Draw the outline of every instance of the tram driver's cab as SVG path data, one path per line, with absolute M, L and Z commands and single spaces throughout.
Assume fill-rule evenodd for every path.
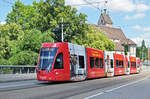
M 68 67 L 69 65 L 69 61 L 68 56 L 69 58 L 68 48 L 68 44 L 66 43 L 44 43 L 41 48 L 39 55 L 37 67 L 37 79 L 41 81 L 65 81 L 70 80 L 70 71 Z

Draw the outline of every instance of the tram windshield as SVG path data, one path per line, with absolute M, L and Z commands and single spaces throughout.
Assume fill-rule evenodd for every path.
M 54 47 L 50 47 L 48 48 L 41 48 L 40 54 L 39 65 L 38 69 L 41 70 L 51 70 L 52 69 L 52 65 L 55 57 L 56 55 L 56 51 L 57 53 L 58 48 Z

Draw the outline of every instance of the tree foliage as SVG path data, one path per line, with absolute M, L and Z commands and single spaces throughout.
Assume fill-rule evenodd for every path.
M 67 5 L 65 5 L 65 1 L 63 0 L 40 0 L 38 3 L 34 1 L 33 4 L 33 6 L 29 5 L 25 5 L 18 0 L 13 7 L 13 11 L 7 15 L 7 21 L 8 23 L 12 22 L 16 22 L 16 23 L 21 25 L 23 29 L 30 29 L 35 28 L 43 33 L 48 31 L 51 35 L 55 42 L 60 42 L 61 40 L 61 29 L 62 19 L 63 17 L 64 33 L 64 41 L 68 42 L 71 41 L 72 38 L 77 35 L 83 33 L 83 28 L 87 27 L 86 26 L 86 25 L 82 23 L 85 23 L 86 19 L 86 15 L 81 13 L 77 14 L 77 10 L 75 8 L 71 8 L 71 6 Z
M 82 45 L 86 47 L 89 47 L 102 50 L 106 50 L 110 51 L 114 50 L 114 43 L 106 37 L 104 33 L 102 32 L 101 32 L 94 27 L 88 26 L 90 27 L 86 30 L 85 30 L 84 34 L 82 34 L 78 36 L 74 37 L 76 38 L 74 39 L 70 42 L 77 44 Z
M 36 63 L 41 44 L 45 42 L 60 42 L 61 38 L 61 29 L 62 23 L 63 25 L 64 37 L 64 41 L 67 42 L 71 42 L 89 47 L 105 50 L 113 50 L 114 48 L 114 44 L 104 35 L 105 34 L 96 30 L 96 29 L 85 24 L 86 19 L 86 15 L 82 13 L 77 13 L 77 9 L 73 8 L 69 5 L 65 5 L 65 0 L 40 0 L 39 2 L 33 1 L 32 5 L 26 5 L 24 4 L 19 0 L 15 2 L 15 3 L 12 7 L 12 11 L 7 15 L 6 24 L 4 25 L 0 25 L 0 64 L 24 65 L 35 65 Z M 62 22 L 62 17 L 63 18 L 63 24 Z
M 143 39 L 140 47 L 136 47 L 136 56 L 140 58 L 141 59 L 147 60 L 148 56 L 148 49 L 145 44 L 145 41 Z
M 124 51 L 126 56 L 127 54 L 129 50 L 128 51 L 129 45 L 128 44 L 124 44 Z
M 15 23 L 9 23 L 11 24 L 1 25 L 0 28 L 0 39 L 1 37 L 0 44 L 0 55 L 1 59 L 3 57 L 4 59 L 8 59 L 11 55 L 12 57 L 12 51 L 13 47 L 16 42 L 17 41 L 22 39 L 24 34 L 23 30 L 22 30 L 20 25 L 18 25 Z
M 32 51 L 22 51 L 18 53 L 13 56 L 9 59 L 9 61 L 11 64 L 12 65 L 36 65 L 38 56 L 38 53 L 36 53 Z

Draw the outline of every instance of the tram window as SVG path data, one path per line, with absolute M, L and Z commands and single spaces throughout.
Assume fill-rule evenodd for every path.
M 110 60 L 111 68 L 113 68 L 113 59 Z
M 123 61 L 120 61 L 120 68 L 123 68 Z
M 137 65 L 138 69 L 140 67 L 140 63 L 138 63 Z
M 94 68 L 94 57 L 90 57 L 90 68 Z
M 124 64 L 122 60 L 122 68 L 124 68 Z
M 118 68 L 118 60 L 116 60 L 116 68 Z
M 100 68 L 103 68 L 103 58 L 100 58 Z
M 84 56 L 79 56 L 79 68 L 84 68 Z
M 130 64 L 128 60 L 128 68 L 130 68 Z
M 131 62 L 131 66 L 132 68 L 136 68 L 136 63 L 135 62 Z
M 99 62 L 99 58 L 95 58 L 95 67 L 98 68 L 99 68 L 100 63 Z
M 121 68 L 121 61 L 119 59 L 119 68 Z
M 63 54 L 61 53 L 59 53 L 56 58 L 54 66 L 54 69 L 63 69 L 64 68 L 63 65 Z

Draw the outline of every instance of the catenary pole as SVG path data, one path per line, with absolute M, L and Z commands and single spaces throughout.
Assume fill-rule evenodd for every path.
M 63 16 L 61 20 L 62 21 L 61 24 L 61 40 L 63 43 Z

